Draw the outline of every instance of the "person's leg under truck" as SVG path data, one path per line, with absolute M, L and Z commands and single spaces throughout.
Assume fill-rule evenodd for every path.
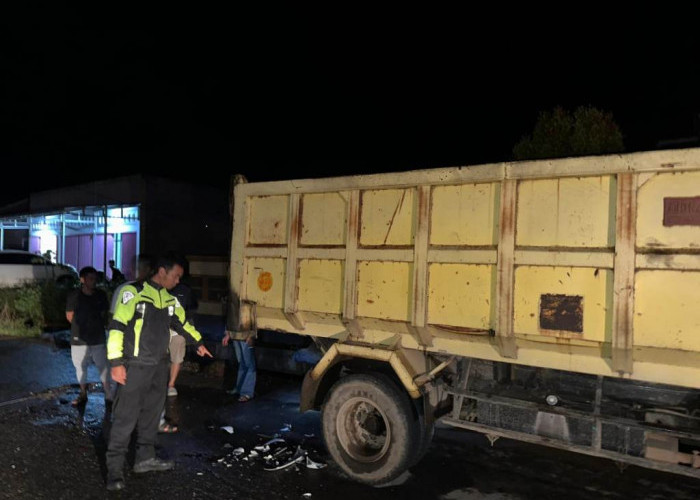
M 126 385 L 119 385 L 113 404 L 112 414 L 113 418 L 106 455 L 106 463 L 108 474 L 108 479 L 122 479 L 125 458 L 132 433 L 141 414 L 141 410 L 146 399 L 145 395 L 150 388 L 155 374 L 158 370 L 158 365 L 144 365 L 132 364 L 127 367 Z
M 140 409 L 140 414 L 137 423 L 137 437 L 135 462 L 136 464 L 155 457 L 155 445 L 161 413 L 164 407 L 167 393 L 167 386 L 169 378 L 169 359 L 165 358 L 158 363 L 153 369 L 152 376 L 144 388 L 143 399 L 143 403 Z
M 255 348 L 245 343 L 243 347 L 244 357 L 246 360 L 247 372 L 241 394 L 252 398 L 254 396 L 257 376 L 257 370 L 255 356 Z
M 239 364 L 237 379 L 237 392 L 242 396 L 247 396 L 252 398 L 254 395 L 256 380 L 256 366 L 254 354 L 254 348 L 249 345 L 244 341 L 236 341 L 235 344 L 236 353 Z
M 234 350 L 238 364 L 237 376 L 236 381 L 236 392 L 240 397 L 241 393 L 241 389 L 245 378 L 245 374 L 247 370 L 244 363 L 242 351 L 241 342 L 237 340 L 234 340 L 233 343 Z

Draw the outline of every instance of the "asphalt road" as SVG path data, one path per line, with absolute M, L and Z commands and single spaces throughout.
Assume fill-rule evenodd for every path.
M 137 475 L 127 472 L 125 491 L 109 494 L 104 490 L 105 407 L 95 368 L 89 370 L 90 399 L 82 412 L 69 405 L 77 390 L 68 347 L 58 348 L 47 341 L 0 339 L 0 498 L 38 498 L 67 499 L 83 498 L 214 499 L 302 499 L 363 500 L 397 498 L 458 500 L 495 499 L 668 499 L 693 500 L 700 498 L 700 480 L 629 466 L 622 471 L 614 462 L 504 439 L 497 440 L 493 446 L 480 434 L 440 426 L 425 458 L 394 485 L 374 488 L 350 481 L 328 457 L 321 439 L 318 412 L 298 413 L 300 377 L 260 371 L 256 399 L 241 404 L 223 391 L 231 385 L 233 370 L 220 371 L 221 366 L 188 364 L 178 381 L 179 396 L 168 399 L 168 417 L 179 425 L 178 433 L 159 435 L 158 455 L 175 460 L 175 471 Z M 262 452 L 256 457 L 250 453 L 277 434 L 282 441 L 273 446 L 287 446 L 290 453 L 300 447 L 313 462 L 327 465 L 320 469 L 307 467 L 306 460 L 281 470 L 269 471 Z

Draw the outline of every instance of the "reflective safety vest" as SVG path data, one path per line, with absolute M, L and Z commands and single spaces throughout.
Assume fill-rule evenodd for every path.
M 156 364 L 162 360 L 167 359 L 170 339 L 170 329 L 187 338 L 191 338 L 195 344 L 202 345 L 202 336 L 186 319 L 184 309 L 175 297 L 169 294 L 167 290 L 149 280 L 145 282 L 135 282 L 124 286 L 120 289 L 110 327 L 107 345 L 107 355 L 112 367 L 127 363 Z

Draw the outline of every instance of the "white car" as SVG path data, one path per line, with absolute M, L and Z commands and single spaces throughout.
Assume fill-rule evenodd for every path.
M 78 278 L 78 274 L 71 266 L 60 264 L 56 264 L 42 256 L 27 251 L 15 250 L 0 250 L 0 287 L 7 287 L 20 285 L 27 282 L 32 282 L 46 280 L 54 280 L 58 283 L 71 283 Z

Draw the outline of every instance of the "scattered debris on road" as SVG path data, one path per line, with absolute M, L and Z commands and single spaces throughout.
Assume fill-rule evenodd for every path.
M 316 470 L 324 468 L 327 464 L 314 460 L 309 456 L 309 452 L 300 445 L 292 445 L 282 438 L 275 437 L 263 443 L 254 447 L 248 452 L 242 447 L 238 447 L 212 462 L 212 465 L 222 465 L 228 468 L 236 464 L 241 464 L 241 462 L 262 462 L 264 470 L 269 471 L 280 471 L 298 465 L 303 465 L 307 468 Z M 224 448 L 231 448 L 231 445 L 228 446 L 224 445 Z

